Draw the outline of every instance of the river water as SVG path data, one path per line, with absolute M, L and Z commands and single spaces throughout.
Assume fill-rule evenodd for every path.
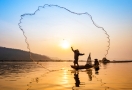
M 100 64 L 100 69 L 98 70 L 93 69 L 95 68 L 87 69 L 82 69 L 77 71 L 72 69 L 70 66 L 71 65 L 74 63 L 70 62 L 40 62 L 44 67 L 33 62 L 1 62 L 0 65 L 0 90 L 132 90 L 132 63 L 116 63 Z M 83 65 L 86 63 L 82 62 L 79 62 L 79 64 Z

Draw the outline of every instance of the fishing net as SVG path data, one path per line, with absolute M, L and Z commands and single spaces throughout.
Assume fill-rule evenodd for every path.
M 76 49 L 78 49 L 81 51 L 79 52 L 86 53 L 84 54 L 87 55 L 80 59 L 87 59 L 89 52 L 91 52 L 93 57 L 98 58 L 99 56 L 103 57 L 107 57 L 110 46 L 110 38 L 106 30 L 102 27 L 98 25 L 94 22 L 93 18 L 89 13 L 85 12 L 81 13 L 77 12 L 75 12 L 64 7 L 63 7 L 56 5 L 52 5 L 46 4 L 42 6 L 38 6 L 38 9 L 36 10 L 32 13 L 28 13 L 22 14 L 20 19 L 18 25 L 24 36 L 26 44 L 27 44 L 27 48 L 29 51 L 29 55 L 31 60 L 32 60 L 36 63 L 41 65 L 38 60 L 37 60 L 33 57 L 31 52 L 32 52 L 48 56 L 49 57 L 52 59 L 59 59 L 68 60 L 73 59 L 73 52 L 70 50 L 66 50 L 60 49 L 59 42 L 65 39 Z

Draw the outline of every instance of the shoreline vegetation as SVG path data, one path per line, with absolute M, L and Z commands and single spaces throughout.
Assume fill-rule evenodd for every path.
M 19 50 L 21 49 L 15 49 L 3 47 L 0 47 L 0 62 L 2 60 L 3 61 L 7 61 L 5 60 L 10 61 L 31 61 L 29 53 L 29 51 Z M 54 60 L 49 57 L 45 55 L 42 55 L 34 53 L 31 52 L 32 58 L 35 60 Z

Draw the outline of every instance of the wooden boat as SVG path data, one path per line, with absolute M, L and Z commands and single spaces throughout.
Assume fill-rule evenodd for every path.
M 98 69 L 100 67 L 98 66 L 92 65 L 91 57 L 91 53 L 89 53 L 89 55 L 87 59 L 87 61 L 85 65 L 81 65 L 77 66 L 71 65 L 71 68 L 76 69 L 88 69 L 93 67 Z
M 85 65 L 81 65 L 77 66 L 71 65 L 71 68 L 76 69 L 85 69 L 92 68 L 94 66 L 87 64 Z

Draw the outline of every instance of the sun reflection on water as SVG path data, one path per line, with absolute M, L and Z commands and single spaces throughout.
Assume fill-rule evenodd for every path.
M 85 70 L 79 70 L 79 72 L 77 72 L 69 67 L 70 62 L 69 64 L 68 62 L 67 64 L 67 68 L 66 65 L 63 65 L 67 63 L 52 63 L 49 62 L 49 63 L 52 67 L 52 68 L 51 72 L 50 72 L 43 70 L 43 68 L 37 66 L 36 67 L 34 63 L 10 63 L 4 63 L 6 64 L 2 63 L 0 69 L 1 71 L 0 80 L 1 78 L 0 87 L 1 85 L 0 90 L 43 90 L 89 90 L 115 90 L 119 89 L 124 90 L 132 90 L 132 85 L 131 87 L 132 82 L 132 78 L 131 71 L 128 69 L 132 68 L 132 67 L 131 63 L 124 63 L 114 64 L 110 63 L 105 69 L 102 64 L 99 70 L 97 75 L 95 72 L 96 72 L 96 69 L 93 68 Z M 16 65 L 14 64 L 19 65 L 19 69 L 12 68 L 10 67 Z M 6 70 L 5 66 L 6 65 L 8 66 Z M 54 67 L 52 66 L 57 65 Z M 15 71 L 18 70 L 17 72 Z M 58 68 L 57 66 L 58 64 Z M 8 74 L 8 78 L 7 76 Z
M 67 73 L 68 75 L 67 70 L 64 70 L 63 72 L 63 76 L 62 79 L 63 77 L 62 81 L 63 80 L 62 84 L 66 84 L 70 81 L 68 81 L 68 77 Z

